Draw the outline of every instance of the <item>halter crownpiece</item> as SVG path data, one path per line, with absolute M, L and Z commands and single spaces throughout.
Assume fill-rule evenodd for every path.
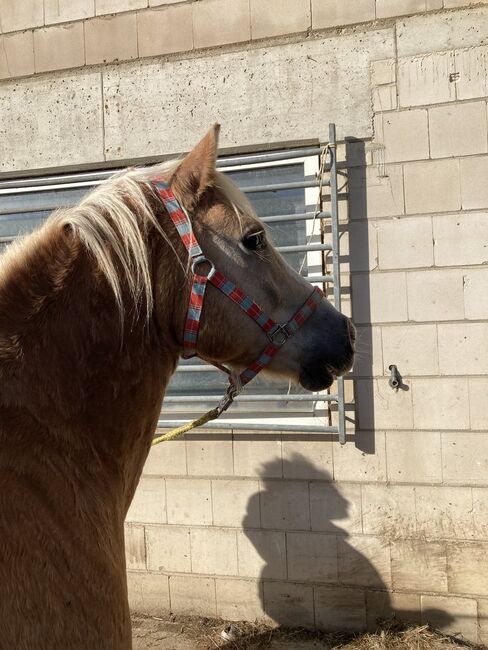
M 218 406 L 207 413 L 199 419 L 153 439 L 153 444 L 174 438 L 221 415 L 232 403 L 234 399 L 249 382 L 271 362 L 274 356 L 286 342 L 303 324 L 315 310 L 323 298 L 323 293 L 318 287 L 314 287 L 312 292 L 306 301 L 286 323 L 277 323 L 266 315 L 261 308 L 238 287 L 223 275 L 204 254 L 193 232 L 190 219 L 179 203 L 166 180 L 156 179 L 153 184 L 181 239 L 187 250 L 191 263 L 192 283 L 183 336 L 183 359 L 198 356 L 197 349 L 198 334 L 206 287 L 209 282 L 235 303 L 251 318 L 256 322 L 265 333 L 269 342 L 255 361 L 239 375 L 235 376 L 226 368 L 220 364 L 214 364 L 229 375 L 229 385 L 225 394 Z M 206 274 L 199 273 L 199 268 L 204 265 L 211 267 Z

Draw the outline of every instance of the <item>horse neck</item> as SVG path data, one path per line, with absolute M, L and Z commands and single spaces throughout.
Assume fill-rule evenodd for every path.
M 25 254 L 9 262 L 8 272 L 0 281 L 0 411 L 3 415 L 4 426 L 0 426 L 0 444 L 10 455 L 10 460 L 18 469 L 23 463 L 27 472 L 39 473 L 55 466 L 60 476 L 106 492 L 118 499 L 123 515 L 131 500 L 150 446 L 166 384 L 176 365 L 178 352 L 170 334 L 165 333 L 165 323 L 146 322 L 145 315 L 134 316 L 134 306 L 126 304 L 122 326 L 113 294 L 78 241 L 67 234 L 58 226 L 47 230 Z

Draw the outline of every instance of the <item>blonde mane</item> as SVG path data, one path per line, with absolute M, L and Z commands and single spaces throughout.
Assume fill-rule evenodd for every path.
M 108 281 L 116 300 L 121 318 L 123 314 L 122 284 L 124 279 L 136 307 L 145 304 L 149 319 L 153 306 L 153 296 L 147 238 L 148 228 L 153 227 L 166 241 L 175 255 L 177 261 L 186 271 L 189 260 L 181 260 L 155 215 L 151 203 L 151 181 L 161 177 L 172 177 L 182 160 L 172 160 L 151 167 L 130 169 L 119 172 L 100 184 L 75 207 L 56 211 L 46 222 L 45 227 L 57 225 L 70 227 L 96 261 L 100 270 Z M 245 213 L 254 214 L 252 207 L 242 192 L 223 174 L 216 172 L 215 185 L 230 204 L 238 216 Z M 16 252 L 34 240 L 30 236 L 22 239 L 8 251 L 6 257 L 16 257 Z M 42 237 L 43 228 L 36 234 Z M 118 269 L 122 269 L 122 278 Z

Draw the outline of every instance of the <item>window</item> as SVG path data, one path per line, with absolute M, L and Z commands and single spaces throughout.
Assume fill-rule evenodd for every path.
M 331 279 L 326 270 L 324 254 L 328 247 L 323 238 L 320 216 L 314 220 L 319 193 L 319 183 L 317 179 L 321 149 L 313 148 L 227 158 L 219 160 L 218 166 L 247 193 L 257 212 L 269 226 L 273 241 L 288 262 L 299 272 L 323 288 Z M 270 381 L 259 375 L 247 387 L 228 412 L 210 426 L 217 428 L 329 431 L 338 431 L 331 426 L 329 407 L 334 398 L 326 393 L 313 395 L 282 380 Z M 40 225 L 53 209 L 73 205 L 93 186 L 113 172 L 103 171 L 4 181 L 0 183 L 0 246 L 5 246 L 19 234 L 27 232 Z M 172 426 L 198 416 L 219 402 L 227 387 L 227 375 L 197 359 L 182 360 L 167 389 L 159 426 Z

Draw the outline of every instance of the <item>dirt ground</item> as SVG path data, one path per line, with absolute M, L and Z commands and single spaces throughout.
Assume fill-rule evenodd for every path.
M 426 626 L 407 628 L 393 622 L 387 622 L 374 634 L 355 635 L 318 633 L 301 630 L 288 630 L 272 629 L 262 625 L 254 625 L 247 623 L 230 624 L 226 622 L 200 618 L 174 617 L 167 620 L 158 618 L 135 615 L 133 619 L 133 636 L 134 650 L 256 650 L 264 649 L 271 650 L 458 650 L 476 647 L 462 641 L 432 631 Z M 221 631 L 228 629 L 228 625 L 235 625 L 229 630 L 233 638 L 226 640 L 222 638 Z

